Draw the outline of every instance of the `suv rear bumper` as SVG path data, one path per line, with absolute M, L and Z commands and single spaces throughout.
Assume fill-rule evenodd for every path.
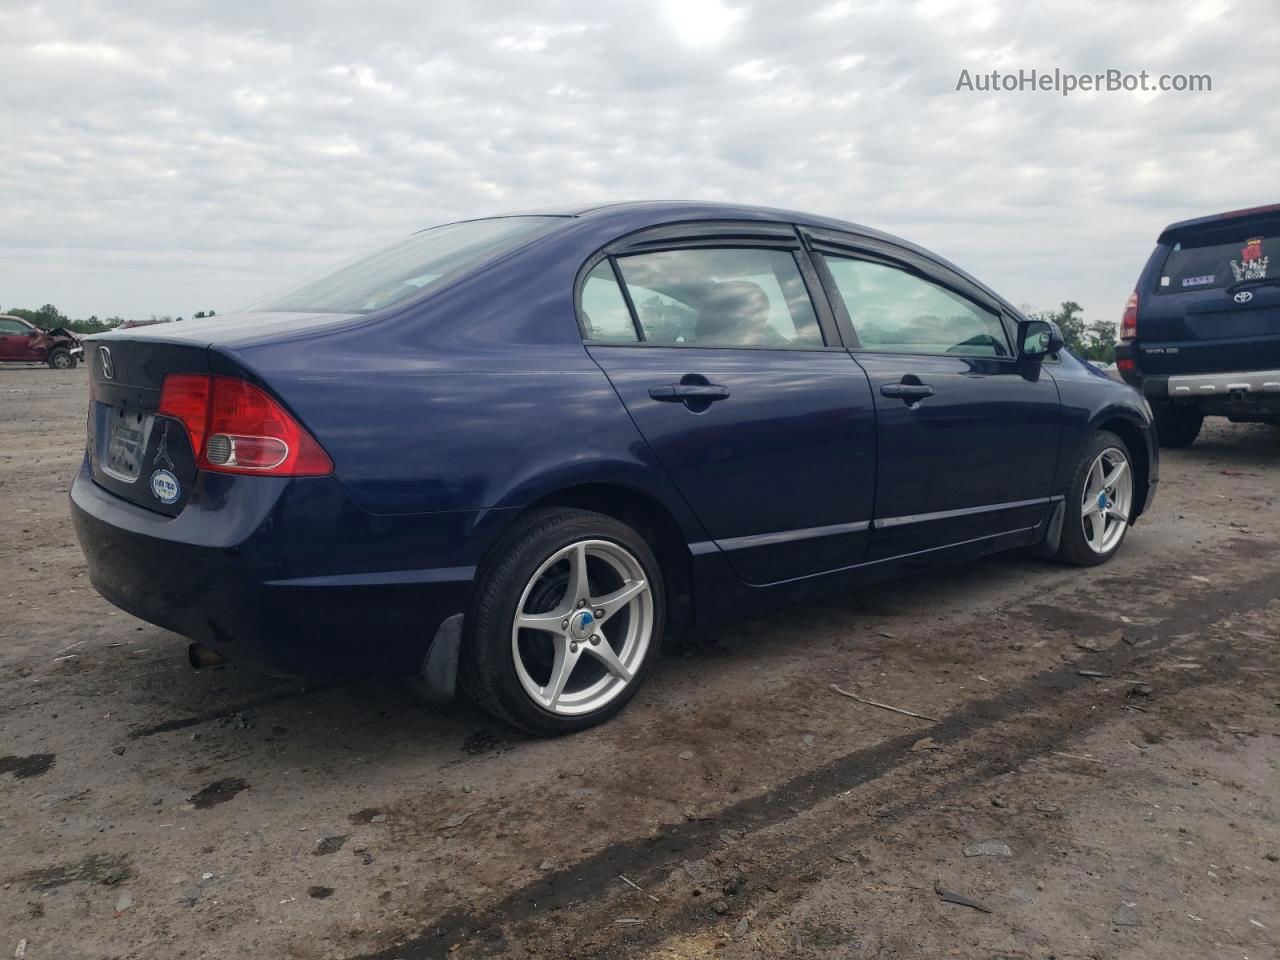
M 1246 418 L 1256 416 L 1273 418 L 1280 415 L 1280 369 L 1178 374 L 1143 374 L 1136 367 L 1121 372 L 1123 378 L 1150 399 L 1174 401 L 1199 407 L 1206 414 Z M 1128 344 L 1117 346 L 1117 358 L 1132 357 L 1134 352 Z
M 1240 394 L 1271 394 L 1280 396 L 1280 370 L 1248 371 L 1222 373 L 1171 375 L 1166 378 L 1166 395 L 1172 398 L 1184 398 L 1196 396 L 1218 396 Z

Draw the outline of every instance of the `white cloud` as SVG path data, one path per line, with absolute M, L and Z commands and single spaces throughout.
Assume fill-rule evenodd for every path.
M 354 6 L 334 0 L 191 0 L 10 2 L 0 8 L 0 57 L 6 66 L 0 120 L 6 146 L 0 166 L 0 305 L 54 303 L 74 315 L 175 313 L 232 308 L 266 289 L 426 224 L 505 210 L 623 198 L 726 199 L 824 212 L 899 233 L 952 258 L 1015 301 L 1045 306 L 1070 297 L 1097 318 L 1116 317 L 1161 225 L 1183 217 L 1272 201 L 1280 136 L 1280 65 L 1274 0 L 1055 3 L 847 0 L 807 11 L 795 3 L 698 0 L 621 7 L 582 0 L 498 1 L 466 7 L 373 0 Z M 994 69 L 1212 73 L 1212 94 L 957 94 L 958 72 Z

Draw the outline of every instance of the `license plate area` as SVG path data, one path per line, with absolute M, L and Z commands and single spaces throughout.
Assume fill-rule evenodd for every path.
M 155 417 L 151 414 L 124 407 L 110 406 L 107 410 L 107 442 L 105 454 L 99 465 L 106 474 L 125 483 L 133 483 L 139 477 Z

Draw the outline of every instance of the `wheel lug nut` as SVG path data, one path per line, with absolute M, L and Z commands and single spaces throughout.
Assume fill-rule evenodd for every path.
M 584 600 L 579 600 L 577 603 L 578 608 L 581 608 L 586 606 L 586 601 Z
M 562 621 L 562 629 L 567 629 L 569 625 L 569 621 L 567 619 Z
M 578 643 L 574 642 L 570 644 L 570 652 L 575 654 L 578 650 Z
M 597 609 L 595 612 L 595 617 L 598 619 L 602 619 L 604 616 L 604 609 Z
M 592 635 L 590 641 L 592 645 L 598 645 L 601 639 L 599 635 Z

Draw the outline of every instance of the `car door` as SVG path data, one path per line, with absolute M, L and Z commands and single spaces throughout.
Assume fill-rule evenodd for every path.
M 0 319 L 0 360 L 15 361 L 27 359 L 27 355 L 29 351 L 29 327 L 16 320 Z
M 1049 371 L 1019 363 L 1001 305 L 970 281 L 936 261 L 883 242 L 840 239 L 840 243 L 815 241 L 817 265 L 855 358 L 868 374 L 876 408 L 878 444 L 877 491 L 869 559 L 883 559 L 1028 529 L 1045 520 L 1051 510 L 1061 428 L 1061 408 L 1057 387 Z
M 587 351 L 607 374 L 641 434 L 735 572 L 749 583 L 771 583 L 856 564 L 863 558 L 870 523 L 875 472 L 874 409 L 867 377 L 840 344 L 823 297 L 811 298 L 819 284 L 791 226 L 704 225 L 640 235 L 614 247 L 587 271 L 578 299 Z

